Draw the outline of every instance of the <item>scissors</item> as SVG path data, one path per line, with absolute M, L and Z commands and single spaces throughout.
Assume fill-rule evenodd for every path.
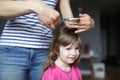
M 70 22 L 79 22 L 81 20 L 78 18 L 65 18 L 60 20 L 62 21 L 60 22 L 67 22 L 65 21 Z

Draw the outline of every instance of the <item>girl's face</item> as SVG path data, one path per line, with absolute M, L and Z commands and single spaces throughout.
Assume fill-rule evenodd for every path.
M 66 64 L 70 64 L 74 63 L 74 62 L 78 57 L 80 55 L 79 48 L 76 46 L 79 44 L 75 43 L 72 43 L 67 46 L 60 46 L 60 48 L 58 58 L 60 61 Z

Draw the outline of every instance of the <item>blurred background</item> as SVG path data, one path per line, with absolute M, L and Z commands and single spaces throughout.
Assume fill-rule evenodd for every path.
M 104 70 L 106 71 L 102 71 L 105 73 L 103 78 L 101 79 L 108 80 L 120 80 L 119 78 L 120 74 L 120 41 L 120 35 L 119 37 L 120 31 L 119 29 L 120 25 L 120 0 L 73 0 L 72 2 L 71 0 L 72 8 L 72 9 L 76 18 L 78 15 L 78 13 L 86 13 L 90 15 L 95 21 L 95 28 L 86 32 L 81 33 L 81 36 L 83 44 L 83 51 L 85 50 L 86 46 L 90 49 L 87 49 L 93 52 L 98 55 L 98 56 L 94 58 L 94 63 L 102 63 L 101 65 L 105 64 L 104 65 Z M 84 69 L 87 66 L 87 67 L 90 65 L 85 65 L 85 61 L 81 60 L 80 67 L 81 68 L 82 68 L 81 65 L 83 65 Z M 93 80 L 93 77 L 92 79 L 87 76 L 84 80 Z M 98 74 L 101 75 L 101 74 L 102 73 Z M 87 61 L 86 63 L 88 63 Z
M 82 42 L 83 50 L 84 51 L 87 44 L 88 48 L 88 55 L 90 51 L 91 52 L 97 55 L 97 57 L 92 57 L 94 58 L 93 63 L 102 63 L 104 66 L 104 72 L 103 70 L 104 74 L 105 72 L 103 80 L 120 80 L 119 78 L 120 72 L 120 41 L 120 35 L 119 37 L 120 31 L 119 29 L 120 25 L 120 5 L 120 0 L 71 0 L 72 9 L 75 17 L 79 16 L 78 15 L 78 13 L 86 13 L 90 15 L 95 21 L 95 27 L 92 29 L 88 31 L 81 33 Z M 83 73 L 83 80 L 93 80 L 93 73 L 89 75 L 84 75 Z M 6 20 L 0 19 L 0 34 L 1 34 L 4 27 L 3 27 L 5 23 Z M 88 66 L 89 62 L 81 60 L 80 66 L 81 70 L 83 67 L 88 67 Z M 82 53 L 85 54 L 87 53 Z M 88 63 L 88 64 L 84 64 L 87 63 Z M 90 68 L 86 68 L 88 69 Z

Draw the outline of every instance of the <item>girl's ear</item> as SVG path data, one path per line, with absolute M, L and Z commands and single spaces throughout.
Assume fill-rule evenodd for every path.
M 56 49 L 54 51 L 56 55 L 59 55 L 59 51 L 60 50 Z

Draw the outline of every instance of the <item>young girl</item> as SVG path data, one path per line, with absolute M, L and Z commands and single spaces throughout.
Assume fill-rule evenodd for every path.
M 50 48 L 48 56 L 48 59 L 44 67 L 44 71 L 43 73 L 42 80 L 82 80 L 82 78 L 80 70 L 77 66 L 79 64 L 81 51 L 81 40 L 79 34 L 74 33 L 75 29 L 71 29 L 66 27 L 59 27 L 60 29 L 57 28 L 53 33 L 54 36 L 53 37 Z

